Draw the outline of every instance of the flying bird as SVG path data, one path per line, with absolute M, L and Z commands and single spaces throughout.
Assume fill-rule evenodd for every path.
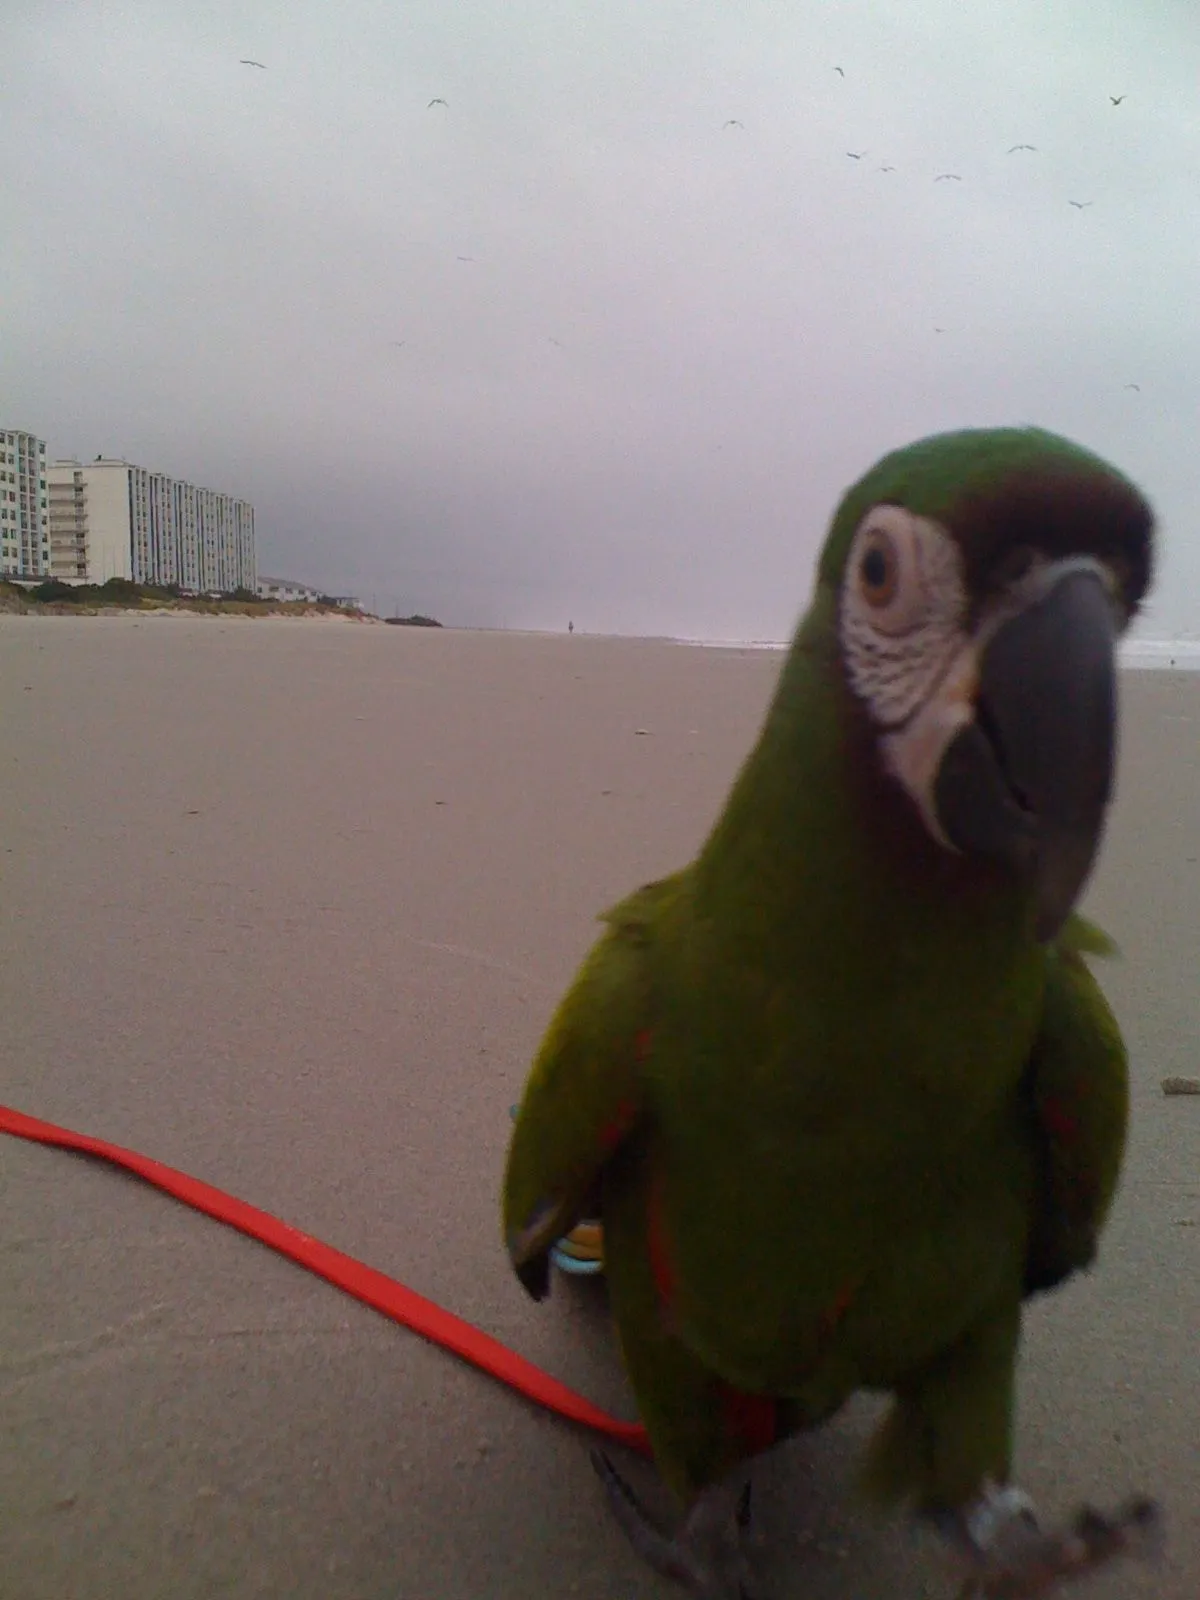
M 844 78 L 845 78 L 845 74 L 844 69 L 839 66 L 835 66 L 833 70 Z
M 944 327 L 935 326 L 933 330 L 936 334 L 941 334 L 946 331 Z
M 1091 206 L 1095 202 L 1080 202 L 1072 200 L 1068 203 L 1073 207 L 1079 209 L 1083 209 Z
M 474 256 L 464 255 L 459 255 L 455 258 L 461 262 L 474 262 L 475 260 Z
M 895 166 L 891 165 L 882 165 L 877 169 L 881 172 L 892 172 L 896 170 Z
M 1119 106 L 1128 95 L 1124 94 L 1117 97 L 1109 96 L 1111 103 L 1115 106 Z
M 943 173 L 935 176 L 934 182 L 951 180 L 956 181 L 962 181 L 961 175 L 954 173 Z
M 744 129 L 744 125 L 740 120 L 734 119 L 729 119 L 723 124 L 723 128 L 728 128 L 732 127 Z
M 1032 145 L 1027 143 L 1022 143 L 1011 146 L 1007 153 L 1014 153 L 1018 151 L 1025 151 L 1036 152 L 1038 147 Z
M 869 152 L 855 152 L 847 151 L 846 154 L 850 159 L 861 160 Z
M 560 340 L 552 336 L 548 336 L 548 342 L 561 349 L 565 348 Z
M 438 97 L 434 97 L 428 104 L 427 109 L 437 105 L 445 106 L 449 107 L 447 102 L 444 98 Z
M 241 58 L 238 63 L 255 68 L 266 70 L 265 65 L 259 61 L 246 58 Z
M 1128 383 L 1123 387 L 1127 390 L 1133 390 L 1140 393 L 1140 385 L 1136 383 Z
M 398 341 L 394 340 L 390 342 L 391 346 L 397 348 L 405 347 L 406 341 Z

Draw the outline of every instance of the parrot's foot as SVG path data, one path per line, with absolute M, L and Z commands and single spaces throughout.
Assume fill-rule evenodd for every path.
M 636 1552 L 657 1572 L 681 1584 L 699 1600 L 751 1600 L 747 1586 L 749 1565 L 741 1546 L 741 1535 L 749 1522 L 749 1487 L 711 1486 L 702 1492 L 693 1504 L 675 1538 L 668 1538 L 652 1523 L 634 1492 L 603 1452 L 593 1450 L 591 1458 L 617 1520 Z
M 1111 1515 L 1084 1506 L 1070 1527 L 1051 1531 L 1041 1529 L 1029 1498 L 1015 1488 L 990 1486 L 965 1512 L 940 1515 L 935 1520 L 969 1562 L 969 1571 L 959 1591 L 959 1600 L 1027 1600 L 1096 1569 L 1120 1554 L 1154 1553 L 1161 1529 L 1156 1503 L 1144 1498 L 1132 1500 Z

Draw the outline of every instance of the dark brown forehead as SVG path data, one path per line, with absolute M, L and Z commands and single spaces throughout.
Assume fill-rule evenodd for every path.
M 1103 560 L 1116 574 L 1130 612 L 1136 611 L 1150 584 L 1153 560 L 1153 513 L 1148 503 L 1130 483 L 1114 474 L 1077 471 L 1057 463 L 1011 476 L 981 492 L 964 496 L 956 505 L 949 522 L 963 552 L 970 592 L 977 603 L 1005 582 L 1027 552 L 1054 559 L 1087 554 Z

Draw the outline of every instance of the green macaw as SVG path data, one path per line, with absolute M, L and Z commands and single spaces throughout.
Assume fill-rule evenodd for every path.
M 1096 856 L 1111 795 L 1116 739 L 1116 646 L 1151 581 L 1153 513 L 1138 489 L 1106 462 L 1065 439 L 1031 427 L 938 434 L 886 456 L 843 496 L 819 559 L 814 596 L 790 648 L 762 730 L 696 860 L 618 903 L 551 1022 L 515 1117 L 503 1189 L 503 1237 L 518 1278 L 536 1300 L 548 1292 L 550 1252 L 585 1218 L 602 1218 L 604 1262 L 620 1349 L 660 1472 L 685 1507 L 675 1538 L 655 1529 L 607 1457 L 593 1456 L 621 1524 L 641 1554 L 705 1598 L 741 1593 L 749 1460 L 790 1433 L 821 1424 L 860 1389 L 894 1398 L 867 1456 L 865 1488 L 934 1520 L 968 1566 L 965 1593 L 1021 1596 L 1132 1545 L 1154 1525 L 1153 1503 L 1139 1500 L 1114 1517 L 1085 1509 L 1071 1528 L 1045 1532 L 1011 1478 L 1014 1381 L 1024 1302 L 1091 1264 L 1119 1179 L 1128 1119 L 1127 1055 L 1116 1023 L 1083 957 L 1106 951 L 1106 938 L 1073 913 Z

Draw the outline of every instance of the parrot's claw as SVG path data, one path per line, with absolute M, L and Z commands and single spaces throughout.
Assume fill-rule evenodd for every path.
M 1028 1497 L 1016 1489 L 989 1487 L 968 1510 L 936 1519 L 967 1559 L 971 1568 L 959 1591 L 958 1600 L 1028 1600 L 1101 1567 L 1119 1554 L 1153 1554 L 1159 1543 L 1161 1527 L 1158 1506 L 1146 1497 L 1132 1500 L 1110 1515 L 1086 1506 L 1078 1513 L 1070 1527 L 1049 1531 L 1041 1529 Z
M 656 1572 L 681 1584 L 699 1600 L 751 1600 L 747 1586 L 748 1564 L 738 1541 L 749 1520 L 749 1486 L 739 1490 L 715 1485 L 704 1491 L 694 1503 L 675 1539 L 670 1539 L 653 1525 L 637 1496 L 604 1453 L 595 1449 L 591 1454 L 592 1463 L 603 1484 L 614 1515 L 633 1548 Z

